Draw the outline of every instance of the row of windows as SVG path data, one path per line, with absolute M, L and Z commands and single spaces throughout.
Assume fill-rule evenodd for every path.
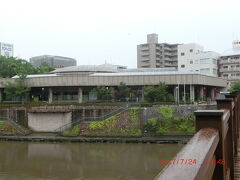
M 238 74 L 224 74 L 223 77 L 230 77 L 231 76 L 232 77 L 236 77 L 234 76 L 240 77 L 240 76 L 239 72 Z
M 230 66 L 223 66 L 223 69 L 228 69 L 228 68 L 232 69 L 236 68 L 240 68 L 240 65 L 232 65 Z

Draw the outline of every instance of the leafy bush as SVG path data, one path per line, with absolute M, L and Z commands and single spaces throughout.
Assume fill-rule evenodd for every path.
M 139 110 L 140 109 L 132 109 L 128 110 L 131 112 L 129 112 L 130 116 L 130 122 L 136 122 L 137 121 L 137 117 Z
M 173 112 L 171 108 L 166 107 L 162 107 L 159 109 L 159 113 L 165 118 L 171 118 L 173 116 Z
M 145 131 L 149 132 L 147 133 L 158 135 L 168 133 L 194 133 L 195 129 L 195 116 L 176 117 L 172 117 L 172 111 L 167 108 L 165 108 L 160 111 L 163 116 L 163 118 L 149 118 L 145 126 Z
M 94 130 L 109 129 L 113 129 L 115 124 L 115 120 L 116 121 L 118 117 L 119 116 L 115 115 L 113 116 L 112 116 L 102 121 L 97 121 L 91 122 L 89 126 L 89 130 Z
M 79 134 L 80 130 L 80 124 L 73 127 L 73 128 L 69 130 L 65 130 L 62 134 L 64 136 L 77 136 Z

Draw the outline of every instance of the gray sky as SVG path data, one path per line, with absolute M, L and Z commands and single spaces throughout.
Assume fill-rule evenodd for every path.
M 176 43 L 197 43 L 203 45 L 206 50 L 211 50 L 221 53 L 225 50 L 231 48 L 232 39 L 240 39 L 240 0 L 171 0 L 173 1 L 160 0 L 71 0 L 0 0 L 0 42 L 14 43 L 14 53 L 16 57 L 28 59 L 33 56 L 46 54 L 72 57 L 77 59 L 78 65 L 85 64 L 100 64 L 105 62 L 136 67 L 137 58 L 136 45 L 146 42 L 146 35 L 150 33 L 157 33 L 159 37 L 159 42 Z

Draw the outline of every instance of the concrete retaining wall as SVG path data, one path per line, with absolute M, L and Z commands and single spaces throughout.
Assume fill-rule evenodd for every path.
M 34 131 L 37 132 L 55 132 L 53 131 L 60 127 L 71 122 L 72 120 L 72 114 L 71 112 L 63 113 L 55 113 L 45 112 L 42 112 L 38 113 L 28 113 L 28 127 Z
M 173 116 L 176 117 L 180 117 L 192 115 L 194 114 L 194 111 L 199 110 L 216 110 L 216 105 L 161 105 L 157 106 L 149 107 L 143 109 L 143 122 L 146 122 L 148 119 L 153 118 L 161 118 L 159 111 L 161 107 L 168 107 L 172 109 L 173 111 Z

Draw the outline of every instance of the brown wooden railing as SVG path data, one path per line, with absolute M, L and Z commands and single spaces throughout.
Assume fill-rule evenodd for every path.
M 210 179 L 223 180 L 234 179 L 234 157 L 237 156 L 238 141 L 239 137 L 240 103 L 240 94 L 238 93 L 225 95 L 225 99 L 217 99 L 217 110 L 201 110 L 195 111 L 196 121 L 196 133 L 193 137 L 174 158 L 165 162 L 166 166 L 157 176 L 154 180 L 185 180 L 202 179 L 206 180 Z

